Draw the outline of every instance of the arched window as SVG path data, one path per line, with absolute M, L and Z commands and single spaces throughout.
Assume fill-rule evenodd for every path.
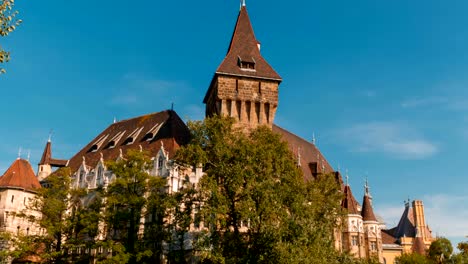
M 163 163 L 164 163 L 164 159 L 161 155 L 158 160 L 158 169 L 162 169 Z
M 103 182 L 103 168 L 100 166 L 99 166 L 97 171 L 96 184 L 96 185 L 101 186 Z

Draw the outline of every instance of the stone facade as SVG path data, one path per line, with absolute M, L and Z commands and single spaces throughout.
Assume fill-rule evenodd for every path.
M 259 125 L 265 125 L 272 127 L 278 103 L 278 90 L 279 82 L 275 81 L 245 77 L 223 76 L 221 75 L 216 77 L 216 81 L 213 84 L 214 87 L 208 97 L 206 105 L 206 112 L 208 116 L 216 115 L 233 117 L 237 121 L 236 126 L 244 128 L 253 128 Z

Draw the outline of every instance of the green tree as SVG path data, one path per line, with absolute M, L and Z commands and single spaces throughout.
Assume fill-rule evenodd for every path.
M 457 247 L 460 251 L 463 255 L 464 254 L 468 255 L 468 242 L 462 242 L 458 243 Z
M 339 186 L 332 175 L 320 175 L 316 180 L 305 182 L 303 176 L 285 142 L 267 127 L 260 127 L 250 132 L 237 131 L 233 127 L 233 119 L 214 117 L 201 121 L 188 123 L 192 136 L 192 141 L 176 153 L 177 162 L 194 166 L 203 164 L 206 175 L 202 178 L 198 186 L 198 197 L 202 206 L 201 213 L 204 225 L 208 230 L 196 242 L 200 257 L 208 263 L 298 263 L 326 263 L 337 262 L 338 255 L 333 247 L 333 232 L 340 214 L 339 202 L 342 195 L 338 192 Z
M 114 262 L 125 263 L 142 263 L 151 259 L 155 261 L 159 258 L 158 254 L 162 254 L 162 239 L 166 237 L 164 228 L 165 224 L 165 211 L 166 213 L 164 188 L 166 181 L 160 177 L 153 177 L 149 175 L 153 163 L 145 152 L 130 150 L 126 154 L 124 159 L 108 162 L 107 167 L 115 176 L 104 193 L 105 205 L 105 214 L 106 238 L 102 245 L 112 250 L 112 255 L 103 255 L 100 259 L 101 263 L 110 263 Z M 147 231 L 151 230 L 156 231 L 156 236 L 143 232 L 145 227 L 140 219 L 147 218 L 146 225 Z
M 453 251 L 453 248 L 451 242 L 446 238 L 440 237 L 442 238 L 438 238 L 433 242 L 432 242 L 429 248 L 428 255 L 429 259 L 433 260 L 436 263 L 448 263 L 448 259 L 449 261 Z
M 16 27 L 20 25 L 22 21 L 16 18 L 18 12 L 13 9 L 14 4 L 14 0 L 0 0 L 0 37 L 5 37 L 16 29 Z M 10 58 L 10 52 L 5 51 L 0 44 L 0 64 L 8 62 Z M 5 73 L 5 70 L 2 68 L 0 68 L 0 74 Z
M 410 253 L 408 254 L 403 254 L 395 259 L 400 263 L 398 264 L 428 264 L 432 263 L 426 256 L 416 253 Z
M 451 256 L 452 263 L 459 264 L 468 264 L 468 242 L 460 242 L 459 244 L 458 242 L 457 248 L 461 251 L 457 254 L 455 254 Z

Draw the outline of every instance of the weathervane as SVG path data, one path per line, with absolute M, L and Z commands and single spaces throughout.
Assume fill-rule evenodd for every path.
M 346 169 L 345 172 L 346 176 L 345 174 L 346 181 L 346 185 L 350 186 L 349 185 L 349 180 L 348 169 Z
M 369 195 L 369 187 L 368 182 L 368 178 L 366 175 L 365 183 L 364 188 L 365 186 L 365 194 L 368 195 Z
M 245 0 L 240 0 L 240 8 L 247 6 L 246 5 Z
M 51 142 L 51 138 L 53 131 L 53 129 L 50 129 L 49 133 L 48 142 Z

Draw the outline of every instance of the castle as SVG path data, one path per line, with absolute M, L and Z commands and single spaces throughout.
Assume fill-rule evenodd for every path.
M 371 193 L 366 182 L 365 193 L 361 205 L 355 198 L 347 181 L 343 182 L 341 174 L 334 170 L 314 143 L 303 139 L 276 125 L 274 121 L 279 102 L 278 90 L 282 80 L 278 73 L 268 63 L 260 52 L 260 42 L 256 39 L 245 4 L 242 4 L 226 56 L 217 69 L 210 83 L 203 102 L 206 106 L 206 116 L 219 115 L 233 117 L 236 121 L 235 126 L 245 129 L 250 129 L 260 125 L 265 125 L 281 135 L 297 158 L 297 164 L 302 170 L 305 180 L 312 180 L 321 173 L 333 174 L 342 185 L 343 199 L 341 205 L 347 212 L 342 230 L 338 230 L 335 238 L 337 250 L 349 252 L 359 258 L 375 257 L 382 263 L 394 263 L 394 258 L 402 253 L 415 252 L 424 253 L 433 239 L 425 220 L 422 201 L 414 201 L 412 208 L 406 203 L 403 215 L 397 227 L 388 230 L 374 212 Z M 40 232 L 35 228 L 8 216 L 12 212 L 22 210 L 27 201 L 40 186 L 39 182 L 47 178 L 55 168 L 67 166 L 72 170 L 72 187 L 94 189 L 107 186 L 116 176 L 106 168 L 105 161 L 118 159 L 130 149 L 145 150 L 151 155 L 154 167 L 151 174 L 160 176 L 166 179 L 168 192 L 177 192 L 186 177 L 194 184 L 204 175 L 201 168 L 184 167 L 173 162 L 172 158 L 179 147 L 187 143 L 189 139 L 189 129 L 174 110 L 167 110 L 112 123 L 71 158 L 67 160 L 53 158 L 51 140 L 47 142 L 39 165 L 36 178 L 28 161 L 21 159 L 16 160 L 0 179 L 0 227 L 10 232 Z

